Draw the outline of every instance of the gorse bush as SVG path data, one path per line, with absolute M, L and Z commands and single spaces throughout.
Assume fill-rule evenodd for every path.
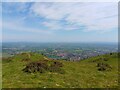
M 63 67 L 63 64 L 60 62 L 57 61 L 53 62 L 53 64 L 51 66 Z
M 101 62 L 100 62 L 98 63 L 97 64 L 98 70 L 101 71 L 106 71 L 107 69 L 107 71 L 112 69 L 112 68 L 109 64 Z
M 28 63 L 24 69 L 22 70 L 25 72 L 32 73 L 37 72 L 44 73 L 46 71 L 55 72 L 59 73 L 63 73 L 64 71 L 60 68 L 64 66 L 63 65 L 61 62 L 56 61 L 52 61 L 52 64 L 51 62 L 49 66 L 49 62 L 46 60 L 47 61 L 42 61 L 32 62 Z
M 51 72 L 57 72 L 62 74 L 63 72 L 64 74 L 64 70 L 63 70 L 59 67 L 63 67 L 63 64 L 62 63 L 57 61 L 56 63 L 56 61 L 54 62 L 50 65 L 49 70 Z
M 30 62 L 30 63 L 26 65 L 26 66 L 23 70 L 23 71 L 31 73 L 38 72 L 42 73 L 46 71 L 44 70 L 47 70 L 48 66 L 46 63 L 42 62 Z

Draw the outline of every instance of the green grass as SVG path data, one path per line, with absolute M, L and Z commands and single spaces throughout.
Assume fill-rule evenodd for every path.
M 5 88 L 114 88 L 118 87 L 118 59 L 117 54 L 109 55 L 104 55 L 95 57 L 80 61 L 81 62 L 73 62 L 65 61 L 61 60 L 60 62 L 62 62 L 64 66 L 61 68 L 66 72 L 62 74 L 50 72 L 46 71 L 45 73 L 26 73 L 22 71 L 26 64 L 32 61 L 38 61 L 45 60 L 44 56 L 37 54 L 33 53 L 29 53 L 27 54 L 21 55 L 21 54 L 14 56 L 11 61 L 7 62 L 8 61 L 3 61 L 2 65 L 3 69 L 2 76 L 2 87 Z M 98 67 L 96 67 L 96 66 L 98 62 L 103 62 L 108 64 L 111 65 L 112 69 L 109 71 L 98 71 Z M 95 60 L 102 57 L 106 57 L 109 58 L 108 61 L 104 61 L 98 60 L 96 62 L 92 62 Z M 22 61 L 23 58 L 27 58 L 25 57 L 30 58 L 30 61 Z M 28 55 L 29 54 L 31 55 Z
M 2 60 L 0 55 L 0 90 L 2 87 Z

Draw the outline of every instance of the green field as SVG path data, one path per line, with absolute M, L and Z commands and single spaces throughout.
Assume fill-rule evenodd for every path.
M 34 73 L 28 73 L 23 71 L 26 65 L 27 64 L 31 62 L 48 60 L 47 63 L 48 65 L 56 60 L 49 60 L 48 58 L 38 54 L 32 53 L 26 53 L 24 54 L 20 54 L 15 56 L 11 58 L 3 59 L 2 68 L 2 87 L 5 88 L 117 88 L 118 86 L 118 58 L 116 53 L 114 53 L 111 55 L 105 55 L 94 57 L 84 60 L 77 62 L 62 61 L 64 60 L 58 61 L 64 65 L 60 68 L 62 71 L 62 73 L 58 71 L 54 72 L 48 71 L 47 70 L 43 73 L 36 72 Z M 107 64 L 109 67 L 105 70 L 102 71 L 98 70 L 100 68 L 96 66 L 100 63 Z M 30 60 L 25 59 L 25 58 L 29 58 Z M 24 61 L 25 60 L 27 61 Z

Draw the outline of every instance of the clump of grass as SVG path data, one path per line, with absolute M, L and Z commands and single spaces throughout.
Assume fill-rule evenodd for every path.
M 105 61 L 108 61 L 109 59 L 110 58 L 106 57 L 102 59 Z
M 54 61 L 56 62 L 54 62 L 50 65 L 49 70 L 51 72 L 57 72 L 63 74 L 64 73 L 64 69 L 63 71 L 60 67 L 63 67 L 63 64 L 60 62 Z
M 96 62 L 103 61 L 108 61 L 110 59 L 107 57 L 102 57 L 92 60 L 92 62 Z
M 5 63 L 3 62 L 8 63 L 12 61 L 12 58 L 10 57 L 6 57 L 8 58 L 3 57 L 2 60 L 3 63 Z
M 107 71 L 112 69 L 112 68 L 109 64 L 101 62 L 100 62 L 98 63 L 97 64 L 98 70 L 101 71 Z
M 118 54 L 118 58 L 120 58 L 120 51 Z
M 63 65 L 61 62 L 56 61 L 52 62 L 49 66 L 47 59 L 45 62 L 44 60 L 42 61 L 32 62 L 28 63 L 24 69 L 22 70 L 25 72 L 32 73 L 37 72 L 44 73 L 46 71 L 55 72 L 59 73 L 63 73 L 63 70 L 60 68 L 64 66 Z
M 23 71 L 31 73 L 38 72 L 42 73 L 46 71 L 44 70 L 47 70 L 48 66 L 46 63 L 42 62 L 30 62 L 30 63 L 26 65 L 26 66 L 23 70 Z
M 22 61 L 26 61 L 24 62 L 29 61 L 30 61 L 30 58 L 23 58 Z
M 59 67 L 63 67 L 63 64 L 60 62 L 56 61 L 55 60 L 51 66 L 53 65 L 54 66 Z

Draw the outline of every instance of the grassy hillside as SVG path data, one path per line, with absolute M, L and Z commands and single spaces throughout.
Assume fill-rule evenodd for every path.
M 2 57 L 0 55 L 0 90 L 2 87 L 2 58 L 1 60 Z
M 24 53 L 15 56 L 11 58 L 4 58 L 3 61 L 2 68 L 3 66 L 2 79 L 3 77 L 2 85 L 3 83 L 3 88 L 114 88 L 118 87 L 118 58 L 116 53 L 114 54 L 108 55 L 104 55 L 90 58 L 85 60 L 81 60 L 80 62 L 76 62 L 62 61 L 64 60 L 59 61 L 51 60 L 44 56 L 38 54 L 32 53 Z M 31 65 L 31 61 L 32 63 L 32 65 L 36 65 L 35 62 L 42 62 L 43 67 L 44 66 L 43 64 L 47 65 L 47 69 L 44 69 L 44 72 L 37 72 L 37 71 L 32 73 L 30 72 L 26 72 L 22 69 L 25 69 L 26 67 Z M 52 64 L 55 62 L 59 62 L 58 64 L 54 65 Z M 59 64 L 62 64 L 62 66 L 58 68 L 57 68 Z M 51 71 L 51 66 L 53 66 L 52 70 L 54 69 L 55 71 Z

